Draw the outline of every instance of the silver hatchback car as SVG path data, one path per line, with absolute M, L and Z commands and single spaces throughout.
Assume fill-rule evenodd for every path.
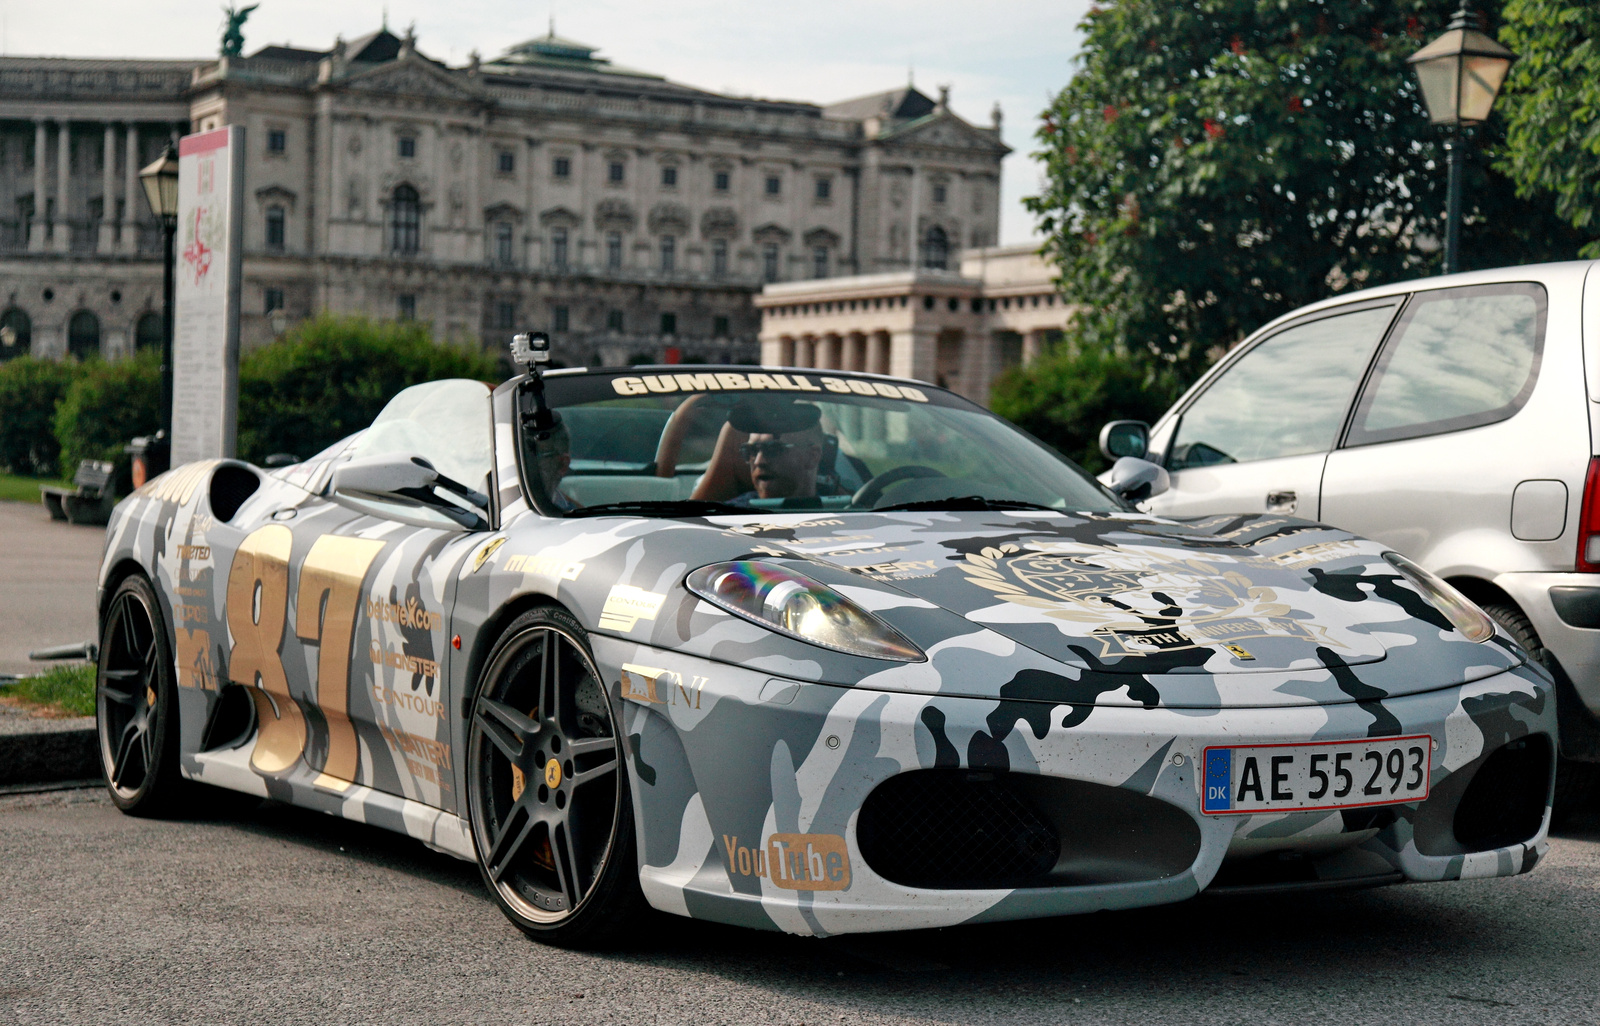
M 1149 493 L 1143 507 L 1160 514 L 1279 513 L 1327 523 L 1383 542 L 1449 581 L 1478 603 L 1552 672 L 1556 680 L 1563 761 L 1555 798 L 1558 812 L 1580 804 L 1600 780 L 1600 492 L 1600 261 L 1583 261 L 1505 268 L 1400 283 L 1344 295 L 1296 310 L 1259 329 L 1202 377 L 1152 428 L 1131 420 L 1107 424 L 1100 445 L 1109 457 L 1143 457 L 1166 470 L 1129 463 L 1112 471 Z

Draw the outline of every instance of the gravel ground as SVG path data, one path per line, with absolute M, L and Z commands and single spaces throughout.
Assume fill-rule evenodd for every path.
M 1527 877 L 1269 899 L 1204 899 L 1165 908 L 1012 924 L 826 940 L 763 934 L 661 916 L 648 920 L 626 946 L 603 953 L 568 952 L 533 944 L 508 924 L 485 895 L 474 867 L 379 830 L 277 805 L 243 803 L 183 822 L 122 817 L 98 790 L 0 797 L 0 1022 L 191 1023 L 403 1022 L 650 1023 L 1302 1023 L 1568 1023 L 1600 1020 L 1600 819 L 1581 820 L 1553 841 L 1548 859 Z

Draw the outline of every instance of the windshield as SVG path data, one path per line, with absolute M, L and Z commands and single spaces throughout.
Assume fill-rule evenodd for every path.
M 700 515 L 747 510 L 823 510 L 1025 508 L 1107 512 L 1126 507 L 1084 472 L 997 417 L 943 390 L 873 379 L 698 369 L 684 373 L 550 376 L 545 393 L 561 420 L 554 430 L 523 435 L 525 479 L 537 507 L 551 514 L 594 515 L 611 510 L 641 515 Z

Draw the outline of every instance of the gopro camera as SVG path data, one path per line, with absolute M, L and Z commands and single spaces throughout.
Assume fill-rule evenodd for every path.
M 550 338 L 546 332 L 533 332 L 514 335 L 511 345 L 513 361 L 521 366 L 540 367 L 550 362 Z

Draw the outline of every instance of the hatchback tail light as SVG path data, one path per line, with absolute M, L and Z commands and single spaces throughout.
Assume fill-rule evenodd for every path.
M 1576 570 L 1580 572 L 1600 572 L 1600 457 L 1593 457 L 1587 471 L 1580 517 L 1576 561 Z

